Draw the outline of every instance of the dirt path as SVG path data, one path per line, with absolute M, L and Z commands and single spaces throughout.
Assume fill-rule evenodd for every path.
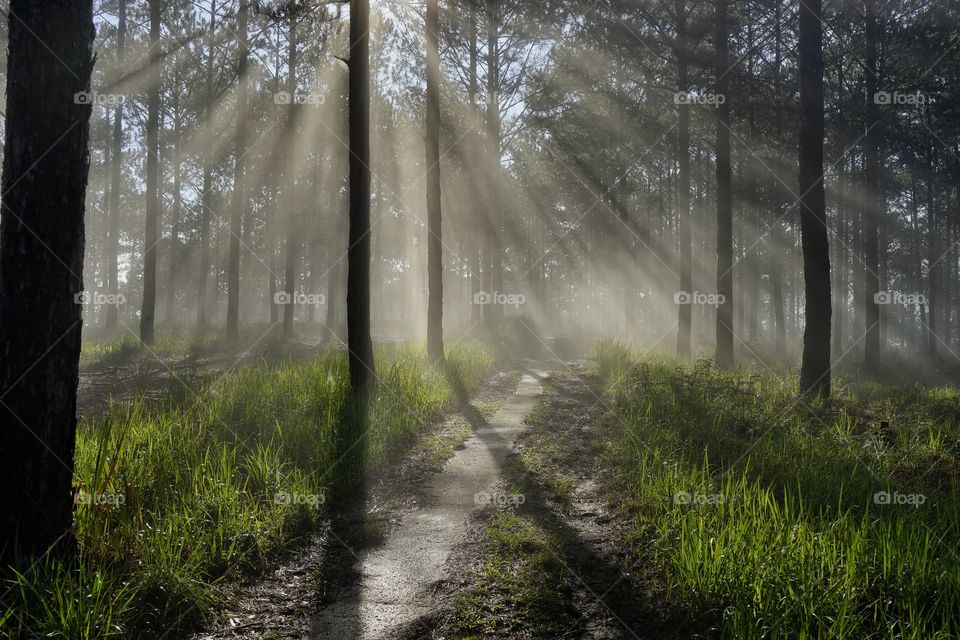
M 468 517 L 478 506 L 483 504 L 502 477 L 504 465 L 516 439 L 524 427 L 524 419 L 533 408 L 541 389 L 542 372 L 527 372 L 521 379 L 516 392 L 488 422 L 479 427 L 445 466 L 442 473 L 435 475 L 418 493 L 419 505 L 403 514 L 387 533 L 382 544 L 353 552 L 355 563 L 352 568 L 360 579 L 335 601 L 320 610 L 312 624 L 309 637 L 313 640 L 352 640 L 388 638 L 420 621 L 426 623 L 435 611 L 434 587 L 446 578 L 445 568 L 449 557 L 465 536 Z
M 629 520 L 608 508 L 602 454 L 605 442 L 600 427 L 607 412 L 605 402 L 591 384 L 583 363 L 574 363 L 551 375 L 545 382 L 541 405 L 528 421 L 504 467 L 504 482 L 526 498 L 521 502 L 475 513 L 470 540 L 459 546 L 451 563 L 452 583 L 445 586 L 435 624 L 410 631 L 402 640 L 472 637 L 494 640 L 517 638 L 573 638 L 595 640 L 673 640 L 700 637 L 670 611 L 660 573 L 648 558 L 631 553 Z

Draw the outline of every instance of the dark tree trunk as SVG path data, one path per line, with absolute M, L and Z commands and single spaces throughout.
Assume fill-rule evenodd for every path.
M 371 331 L 370 301 L 371 224 L 370 219 L 371 197 L 370 149 L 369 38 L 369 0 L 352 0 L 350 20 L 349 105 L 349 139 L 350 153 L 349 168 L 350 218 L 349 223 L 347 309 L 349 364 L 351 387 L 355 395 L 362 400 L 366 400 L 376 381 Z
M 73 465 L 76 433 L 76 401 L 81 343 L 82 309 L 79 296 L 83 287 L 84 213 L 89 164 L 88 145 L 91 104 L 76 97 L 90 88 L 94 31 L 91 0 L 10 1 L 6 97 L 6 132 L 2 176 L 3 212 L 0 218 L 0 409 L 0 482 L 4 488 L 4 507 L 0 511 L 0 568 L 19 554 L 36 557 L 49 549 L 68 552 L 74 547 L 71 531 Z
M 428 356 L 433 363 L 441 363 L 444 358 L 443 331 L 443 288 L 441 186 L 440 163 L 440 70 L 439 47 L 439 15 L 438 0 L 427 0 L 426 19 L 426 75 L 427 81 L 426 134 L 428 260 Z
M 866 132 L 864 138 L 865 220 L 864 227 L 865 307 L 866 335 L 864 343 L 864 366 L 867 371 L 874 371 L 880 362 L 880 310 L 875 297 L 880 290 L 879 273 L 878 226 L 880 222 L 881 210 L 879 163 L 879 114 L 877 102 L 878 78 L 878 32 L 875 0 L 865 0 L 866 32 L 866 50 L 864 75 L 866 92 L 865 113 Z
M 716 59 L 716 91 L 718 99 L 723 99 L 717 108 L 716 149 L 717 207 L 717 294 L 723 296 L 717 309 L 716 326 L 716 360 L 719 367 L 730 368 L 734 367 L 733 299 L 733 262 L 732 191 L 730 128 L 730 106 L 727 88 L 728 84 L 728 0 L 716 0 L 715 37 Z
M 289 177 L 284 181 L 286 205 L 286 225 L 284 287 L 289 297 L 284 307 L 283 326 L 283 335 L 287 338 L 293 338 L 296 310 L 297 278 L 296 267 L 298 255 L 297 222 L 297 207 L 294 195 L 296 184 L 295 178 Z M 287 129 L 284 139 L 290 143 L 284 146 L 286 150 L 296 147 L 293 143 L 297 124 L 298 107 L 295 98 L 297 91 L 297 67 L 296 12 L 291 12 L 289 17 L 288 50 L 288 91 L 291 97 L 291 102 L 286 125 Z
M 800 391 L 805 396 L 829 398 L 831 389 L 830 333 L 832 309 L 830 277 L 830 261 L 823 177 L 824 113 L 821 0 L 813 0 L 801 3 L 799 19 L 800 134 L 799 141 L 799 175 L 801 234 L 804 268 L 805 300 L 805 323 L 800 381 Z
M 469 30 L 470 52 L 469 95 L 471 108 L 479 120 L 478 101 L 479 90 L 478 73 L 478 60 L 479 56 L 478 43 L 478 25 L 479 13 L 477 4 L 478 0 L 470 0 L 470 23 Z M 471 274 L 471 326 L 480 326 L 483 320 L 483 306 L 473 302 L 482 289 L 480 242 L 472 242 L 470 270 Z M 471 218 L 475 225 L 479 228 L 477 221 L 479 214 L 476 203 L 479 199 L 479 192 L 474 188 L 474 199 L 470 204 Z M 479 140 L 474 144 L 474 151 L 480 148 Z
M 499 92 L 499 23 L 498 0 L 487 0 L 486 10 L 487 16 L 487 104 L 486 121 L 489 162 L 489 206 L 487 220 L 487 237 L 490 293 L 502 293 L 504 277 L 500 231 L 501 208 L 503 203 L 501 191 L 501 128 Z M 486 332 L 491 336 L 496 336 L 499 332 L 499 327 L 503 314 L 503 306 L 492 303 L 485 306 Z
M 239 39 L 238 64 L 239 79 L 237 112 L 234 184 L 231 212 L 227 283 L 228 295 L 226 332 L 227 338 L 233 340 L 239 337 L 240 256 L 241 240 L 245 206 L 245 177 L 246 131 L 248 104 L 248 59 L 249 55 L 248 16 L 248 0 L 240 0 L 237 21 L 237 31 Z
M 173 325 L 177 321 L 176 314 L 177 292 L 179 276 L 178 263 L 181 251 L 181 247 L 179 238 L 182 219 L 182 131 L 181 118 L 177 108 L 180 97 L 175 93 L 173 106 L 175 122 L 174 127 L 173 192 L 173 199 L 171 229 L 171 239 L 169 251 L 164 320 L 169 325 Z
M 780 218 L 787 214 L 780 209 L 784 206 L 783 192 L 779 184 L 775 184 L 774 189 L 777 219 L 774 223 L 772 238 L 774 242 L 774 250 L 770 251 L 770 268 L 772 303 L 774 310 L 775 340 L 775 352 L 778 358 L 784 358 L 786 354 L 786 318 L 784 288 L 784 268 L 783 253 L 784 235 Z M 776 4 L 775 30 L 774 92 L 776 103 L 776 142 L 782 145 L 784 124 L 782 89 L 782 38 L 783 24 L 781 2 Z M 777 165 L 783 167 L 782 162 Z
M 692 248 L 690 210 L 690 108 L 687 100 L 682 100 L 678 106 L 678 196 L 677 200 L 679 227 L 680 255 L 680 290 L 688 294 L 692 294 Z M 676 4 L 677 36 L 677 46 L 676 53 L 678 72 L 678 93 L 685 94 L 689 89 L 688 66 L 687 22 L 686 9 L 683 0 L 678 0 Z M 692 304 L 680 304 L 679 309 L 677 349 L 678 356 L 683 358 L 691 356 Z
M 937 334 L 939 305 L 939 281 L 940 246 L 937 225 L 937 218 L 935 206 L 935 196 L 936 174 L 934 166 L 934 156 L 932 146 L 928 156 L 928 168 L 929 174 L 927 196 L 928 241 L 928 314 L 927 337 L 927 354 L 931 361 L 936 361 L 940 351 Z
M 146 223 L 144 247 L 143 296 L 140 324 L 140 338 L 145 345 L 152 345 L 155 339 L 155 317 L 157 290 L 157 247 L 159 240 L 160 211 L 159 174 L 159 122 L 161 71 L 160 32 L 161 9 L 160 0 L 150 0 L 149 6 L 150 18 L 150 44 L 148 94 L 145 213 Z
M 836 248 L 837 262 L 834 269 L 835 293 L 836 298 L 833 327 L 833 353 L 837 355 L 843 353 L 843 345 L 846 317 L 846 311 L 848 292 L 846 250 L 848 243 L 846 239 L 848 199 L 847 192 L 849 186 L 848 182 L 846 153 L 848 141 L 848 131 L 845 115 L 841 111 L 839 115 L 838 134 L 838 154 L 840 158 L 838 162 L 837 191 L 837 231 L 840 246 Z M 844 62 L 841 56 L 838 65 L 838 103 L 842 104 L 844 95 Z
M 197 294 L 197 325 L 201 331 L 207 327 L 208 282 L 210 267 L 210 230 L 211 226 L 214 152 L 212 148 L 203 152 L 203 175 L 200 222 L 200 259 Z M 205 120 L 208 124 L 212 123 L 215 106 L 214 83 L 214 43 L 216 23 L 216 0 L 210 0 L 210 21 L 207 44 L 207 54 L 205 74 Z
M 118 100 L 114 110 L 113 130 L 112 134 L 111 175 L 108 228 L 106 242 L 106 269 L 107 273 L 106 288 L 108 293 L 115 296 L 119 293 L 118 268 L 121 175 L 122 167 L 123 115 L 123 103 Z M 126 33 L 126 0 L 119 0 L 117 43 L 117 62 L 122 65 L 124 56 Z M 111 335 L 116 332 L 118 325 L 118 306 L 110 303 L 106 308 L 104 328 L 106 334 Z

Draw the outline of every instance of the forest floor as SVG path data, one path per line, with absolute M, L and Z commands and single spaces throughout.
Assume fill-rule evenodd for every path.
M 488 385 L 420 440 L 403 461 L 372 482 L 366 501 L 322 529 L 307 545 L 293 551 L 265 576 L 227 585 L 226 606 L 218 613 L 212 627 L 195 636 L 196 640 L 272 638 L 347 638 L 378 637 L 378 633 L 408 623 L 433 610 L 431 603 L 433 582 L 443 580 L 446 558 L 463 537 L 467 514 L 474 508 L 475 493 L 487 489 L 498 480 L 501 466 L 512 441 L 534 401 L 540 385 L 534 377 L 511 371 L 497 373 Z
M 305 361 L 317 357 L 328 344 L 318 340 L 284 341 L 271 338 L 243 346 L 217 342 L 201 345 L 178 341 L 168 343 L 162 342 L 156 347 L 142 347 L 134 340 L 125 340 L 101 346 L 95 359 L 85 362 L 82 358 L 78 389 L 78 415 L 90 418 L 101 415 L 109 409 L 111 401 L 124 401 L 135 397 L 148 401 L 194 394 L 200 381 L 221 375 L 234 369 L 262 362 L 277 362 L 285 360 Z
M 670 610 L 663 589 L 644 560 L 624 556 L 629 527 L 606 508 L 597 483 L 599 443 L 594 428 L 605 409 L 579 364 L 548 376 L 537 367 L 515 375 L 500 374 L 495 382 L 450 418 L 400 465 L 371 489 L 369 502 L 327 528 L 262 580 L 232 586 L 229 603 L 214 628 L 196 636 L 196 640 L 253 639 L 411 640 L 433 638 L 677 638 L 682 625 L 661 612 Z
M 472 514 L 469 540 L 460 547 L 451 565 L 454 578 L 443 595 L 443 612 L 435 628 L 404 636 L 404 640 L 435 638 L 583 638 L 598 640 L 693 637 L 682 632 L 691 626 L 671 614 L 663 585 L 647 559 L 625 554 L 630 529 L 626 520 L 609 509 L 601 493 L 600 436 L 596 427 L 608 409 L 590 382 L 583 362 L 577 362 L 551 374 L 544 382 L 544 393 L 507 462 L 501 491 L 519 497 Z

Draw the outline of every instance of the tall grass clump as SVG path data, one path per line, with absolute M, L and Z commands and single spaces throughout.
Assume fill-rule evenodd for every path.
M 841 383 L 832 407 L 810 407 L 798 401 L 796 380 L 751 371 L 719 372 L 706 361 L 695 363 L 641 357 L 616 344 L 603 344 L 596 350 L 597 372 L 612 411 L 603 429 L 608 441 L 603 463 L 609 468 L 608 496 L 631 520 L 636 553 L 648 555 L 665 574 L 672 600 L 722 638 L 847 638 L 932 639 L 960 637 L 960 512 L 957 501 L 960 393 L 954 388 L 897 388 Z
M 79 549 L 76 560 L 68 566 L 49 559 L 22 569 L 8 581 L 0 615 L 0 638 L 44 637 L 80 640 L 99 638 L 153 638 L 198 626 L 217 601 L 217 582 L 264 570 L 270 558 L 312 533 L 318 520 L 328 515 L 327 493 L 338 472 L 335 445 L 349 391 L 346 355 L 331 351 L 310 362 L 290 362 L 241 368 L 201 382 L 190 397 L 173 396 L 162 402 L 114 404 L 103 416 L 81 423 L 77 441 L 75 531 Z M 368 474 L 394 461 L 458 399 L 446 376 L 428 365 L 423 348 L 397 347 L 377 351 L 379 385 L 368 416 Z M 491 374 L 494 360 L 482 346 L 454 345 L 447 355 L 465 391 L 474 392 Z

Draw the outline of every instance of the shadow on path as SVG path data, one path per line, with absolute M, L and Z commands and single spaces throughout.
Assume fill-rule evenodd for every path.
M 347 505 L 349 515 L 338 519 L 330 530 L 325 581 L 326 591 L 320 595 L 319 609 L 310 625 L 310 639 L 354 640 L 395 637 L 399 633 L 406 635 L 411 627 L 429 627 L 437 609 L 433 592 L 435 585 L 447 579 L 447 561 L 455 547 L 464 537 L 469 516 L 502 478 L 503 467 L 517 437 L 524 428 L 524 419 L 536 404 L 544 374 L 538 371 L 526 371 L 522 377 L 516 391 L 488 422 L 470 401 L 461 382 L 451 373 L 450 381 L 461 404 L 461 411 L 473 429 L 471 436 L 446 464 L 443 471 L 430 477 L 417 491 L 418 503 L 389 522 L 372 522 L 366 518 L 361 505 Z

